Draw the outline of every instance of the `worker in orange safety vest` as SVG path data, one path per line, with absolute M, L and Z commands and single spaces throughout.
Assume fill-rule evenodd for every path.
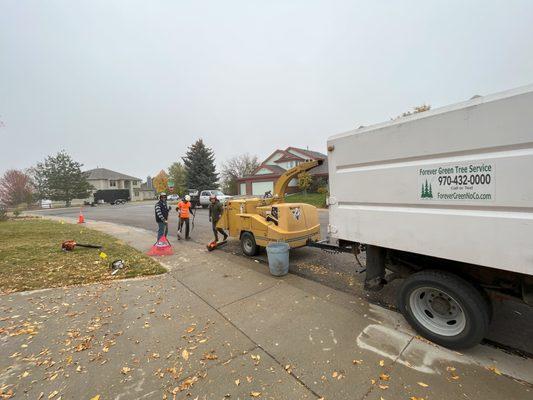
M 177 233 L 178 240 L 181 240 L 181 235 L 183 226 L 185 223 L 185 239 L 190 240 L 190 222 L 191 207 L 190 196 L 186 195 L 183 200 L 179 202 L 175 210 L 178 211 L 179 218 L 178 229 L 178 235 Z

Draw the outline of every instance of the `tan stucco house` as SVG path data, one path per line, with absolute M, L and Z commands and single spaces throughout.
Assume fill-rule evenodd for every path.
M 102 190 L 123 189 L 128 189 L 130 193 L 130 197 L 132 201 L 151 199 L 155 198 L 155 191 L 146 184 L 143 184 L 140 178 L 135 177 L 114 171 L 104 168 L 97 168 L 86 171 L 88 182 L 94 187 L 94 191 Z

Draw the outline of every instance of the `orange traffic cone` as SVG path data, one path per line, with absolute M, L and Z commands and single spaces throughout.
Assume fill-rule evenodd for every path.
M 78 220 L 78 224 L 82 224 L 85 223 L 84 217 L 82 213 L 82 211 L 80 208 L 80 212 Z

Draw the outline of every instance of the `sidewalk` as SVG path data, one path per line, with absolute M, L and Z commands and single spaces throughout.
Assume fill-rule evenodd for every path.
M 173 243 L 176 255 L 161 259 L 170 272 L 159 277 L 0 296 L 0 393 L 13 389 L 16 399 L 91 399 L 98 394 L 103 399 L 329 399 L 525 399 L 533 397 L 533 362 L 486 346 L 479 346 L 462 354 L 447 350 L 417 338 L 399 314 L 371 305 L 366 301 L 293 275 L 277 278 L 270 276 L 266 266 L 222 251 L 209 253 L 200 245 L 188 242 Z M 88 226 L 111 234 L 143 251 L 149 248 L 154 239 L 152 232 L 101 222 L 88 222 Z

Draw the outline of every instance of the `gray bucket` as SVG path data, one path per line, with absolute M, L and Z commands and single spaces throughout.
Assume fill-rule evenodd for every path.
M 274 242 L 276 243 L 271 243 L 266 247 L 269 265 L 270 273 L 275 276 L 282 276 L 286 275 L 289 271 L 289 251 L 290 247 L 287 243 L 281 242 Z

